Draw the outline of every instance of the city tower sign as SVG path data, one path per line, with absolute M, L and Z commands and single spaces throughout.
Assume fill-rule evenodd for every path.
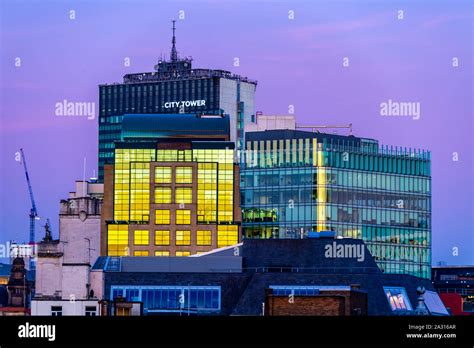
M 202 107 L 206 105 L 206 101 L 204 100 L 187 100 L 185 101 L 178 101 L 168 102 L 164 103 L 164 108 L 171 108 L 190 107 Z

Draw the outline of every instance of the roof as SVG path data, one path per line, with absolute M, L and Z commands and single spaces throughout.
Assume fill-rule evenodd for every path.
M 303 139 L 309 138 L 310 139 L 316 138 L 320 141 L 326 138 L 328 142 L 334 141 L 335 142 L 339 141 L 359 143 L 362 141 L 368 142 L 377 143 L 377 141 L 373 139 L 356 137 L 352 135 L 341 135 L 315 132 L 299 130 L 290 130 L 286 129 L 282 130 L 269 130 L 253 132 L 246 132 L 245 136 L 247 141 L 260 140 L 268 140 Z
M 418 286 L 423 286 L 428 290 L 434 290 L 430 280 L 404 274 L 385 274 L 378 267 L 362 240 L 349 238 L 339 239 L 326 237 L 310 239 L 244 239 L 243 244 L 234 246 L 206 255 L 185 258 L 173 257 L 133 257 L 99 258 L 92 269 L 105 269 L 105 297 L 110 296 L 110 286 L 115 285 L 130 286 L 153 285 L 193 285 L 197 286 L 217 285 L 221 287 L 223 301 L 221 315 L 261 315 L 261 305 L 265 300 L 265 289 L 271 286 L 316 286 L 322 289 L 347 289 L 352 285 L 359 285 L 358 290 L 368 293 L 368 315 L 393 315 L 383 287 L 404 287 L 413 308 L 416 308 L 418 294 L 416 290 Z M 364 251 L 364 258 L 348 257 L 331 257 L 325 252 L 335 245 Z M 242 262 L 242 269 L 230 268 L 239 263 Z M 229 254 L 235 247 L 239 247 L 239 253 Z M 116 265 L 121 262 L 120 268 Z
M 93 271 L 119 272 L 128 273 L 126 272 L 141 273 L 157 272 L 168 273 L 204 273 L 242 271 L 242 257 L 229 256 L 225 256 L 201 257 L 197 258 L 185 257 L 99 257 L 92 268 Z
M 362 240 L 349 238 L 337 239 L 333 237 L 326 237 L 324 238 L 286 239 L 248 239 L 244 241 L 242 252 L 245 268 L 294 268 L 302 271 L 322 273 L 346 273 L 350 272 L 357 273 L 382 273 Z M 326 250 L 329 248 L 339 247 L 350 248 L 356 251 L 363 249 L 363 257 L 326 257 Z
M 474 269 L 474 265 L 443 265 L 441 266 L 432 266 L 432 269 Z
M 121 140 L 133 139 L 182 138 L 190 138 L 189 140 L 196 138 L 225 140 L 229 138 L 230 132 L 230 122 L 228 116 L 207 117 L 203 117 L 193 114 L 125 114 L 123 118 Z

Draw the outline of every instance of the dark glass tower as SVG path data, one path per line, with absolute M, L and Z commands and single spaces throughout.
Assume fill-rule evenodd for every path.
M 123 78 L 123 83 L 104 84 L 99 86 L 100 97 L 99 138 L 99 180 L 103 182 L 104 164 L 109 163 L 114 163 L 114 141 L 120 141 L 123 115 L 128 114 L 175 114 L 179 113 L 209 115 L 229 115 L 230 121 L 230 140 L 235 143 L 236 149 L 242 149 L 244 136 L 244 124 L 252 121 L 254 113 L 254 103 L 256 86 L 257 82 L 224 70 L 202 69 L 192 69 L 192 57 L 180 58 L 176 49 L 175 24 L 173 20 L 173 30 L 172 47 L 169 61 L 159 60 L 154 72 L 126 74 Z

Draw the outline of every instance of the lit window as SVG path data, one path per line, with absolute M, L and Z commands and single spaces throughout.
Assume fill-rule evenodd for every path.
M 158 166 L 156 167 L 155 168 L 155 183 L 163 183 L 167 184 L 171 183 L 171 177 L 172 179 L 171 172 L 171 167 L 164 167 Z
M 404 287 L 383 287 L 385 293 L 388 301 L 392 310 L 396 312 L 403 311 L 411 311 L 413 310 L 405 289 Z
M 176 183 L 192 183 L 192 167 L 176 167 Z
M 155 210 L 155 224 L 170 224 L 170 211 L 168 210 Z
M 168 230 L 158 230 L 156 231 L 155 232 L 155 245 L 169 245 L 170 243 L 170 231 Z
M 176 231 L 176 245 L 190 245 L 191 234 L 190 231 Z
M 147 230 L 135 230 L 134 233 L 134 245 L 149 245 L 149 231 Z
M 212 243 L 212 238 L 211 231 L 203 230 L 198 230 L 197 233 L 197 245 L 211 245 Z
M 188 251 L 176 251 L 176 256 L 179 257 L 190 256 L 190 252 Z
M 155 190 L 155 203 L 160 204 L 167 204 L 171 203 L 171 188 L 165 187 L 156 187 Z
M 238 226 L 232 225 L 219 225 L 218 228 L 218 247 L 222 247 L 237 244 L 238 242 Z
M 189 210 L 176 210 L 176 224 L 179 225 L 189 225 L 191 222 L 191 211 Z
M 169 251 L 155 251 L 155 256 L 160 256 L 164 257 L 165 256 L 169 256 Z
M 175 202 L 178 204 L 188 204 L 192 203 L 192 188 L 184 187 L 186 188 L 176 188 L 175 198 Z
M 107 250 L 108 256 L 127 256 L 127 248 L 129 243 L 128 236 L 128 225 L 108 225 L 108 234 L 107 238 L 108 252 Z
M 134 256 L 138 256 L 141 257 L 146 256 L 144 257 L 148 256 L 149 256 L 149 255 L 148 251 L 134 251 Z

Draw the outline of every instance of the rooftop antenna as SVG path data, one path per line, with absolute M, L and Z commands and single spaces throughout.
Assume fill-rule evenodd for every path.
M 175 27 L 175 22 L 176 22 L 173 18 L 172 22 L 173 24 L 172 29 L 173 33 L 172 40 L 172 44 L 171 57 L 170 55 L 171 62 L 177 62 L 178 58 L 178 54 L 176 48 L 176 43 L 175 32 L 176 28 Z
M 92 177 L 90 178 L 91 182 L 96 182 L 97 180 L 96 174 L 95 172 L 95 168 L 93 171 Z

